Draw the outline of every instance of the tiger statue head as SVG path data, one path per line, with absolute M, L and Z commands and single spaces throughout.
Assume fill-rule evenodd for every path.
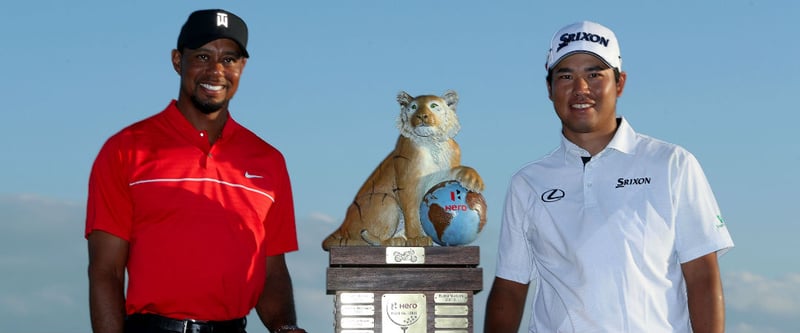
M 397 126 L 401 135 L 420 144 L 445 141 L 455 137 L 461 129 L 460 124 L 455 112 L 459 97 L 455 91 L 448 90 L 441 96 L 423 95 L 416 98 L 403 91 L 398 94 L 397 100 L 402 108 L 397 118 Z

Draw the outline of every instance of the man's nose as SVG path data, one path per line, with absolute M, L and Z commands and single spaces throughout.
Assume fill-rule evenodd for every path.
M 207 67 L 206 69 L 208 73 L 216 75 L 220 75 L 223 73 L 224 67 L 224 66 L 221 61 L 214 59 L 214 60 L 209 62 Z
M 585 78 L 581 77 L 577 77 L 573 82 L 573 90 L 576 95 L 581 94 L 587 94 L 589 91 L 589 86 L 588 82 Z

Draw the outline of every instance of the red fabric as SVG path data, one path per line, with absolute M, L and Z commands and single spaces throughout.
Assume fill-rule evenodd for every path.
M 183 116 L 172 101 L 164 111 L 128 127 L 111 137 L 100 150 L 90 175 L 85 237 L 95 230 L 101 230 L 127 240 L 130 244 L 127 270 L 129 278 L 126 300 L 127 313 L 154 313 L 174 318 L 189 318 L 205 320 L 226 320 L 245 316 L 254 307 L 263 288 L 266 257 L 297 250 L 294 210 L 289 177 L 282 154 L 229 117 L 219 139 L 211 146 L 204 132 L 196 130 Z

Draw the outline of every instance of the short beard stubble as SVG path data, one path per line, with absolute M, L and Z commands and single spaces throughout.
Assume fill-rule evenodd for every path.
M 198 110 L 207 115 L 218 111 L 224 107 L 227 100 L 220 103 L 216 103 L 206 102 L 199 100 L 196 95 L 192 95 L 190 99 L 192 103 Z

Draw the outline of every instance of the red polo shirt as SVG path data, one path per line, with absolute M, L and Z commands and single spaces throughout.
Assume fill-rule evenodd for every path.
M 205 132 L 196 130 L 180 112 L 173 100 L 164 111 L 128 127 L 109 138 L 98 154 L 90 174 L 85 235 L 95 230 L 101 230 L 127 240 L 130 246 L 127 267 L 129 279 L 126 300 L 127 313 L 154 313 L 178 319 L 225 320 L 246 316 L 256 304 L 263 287 L 266 257 L 296 250 L 297 244 L 292 194 L 284 158 L 279 151 L 230 118 L 224 126 L 221 137 L 211 146 Z

